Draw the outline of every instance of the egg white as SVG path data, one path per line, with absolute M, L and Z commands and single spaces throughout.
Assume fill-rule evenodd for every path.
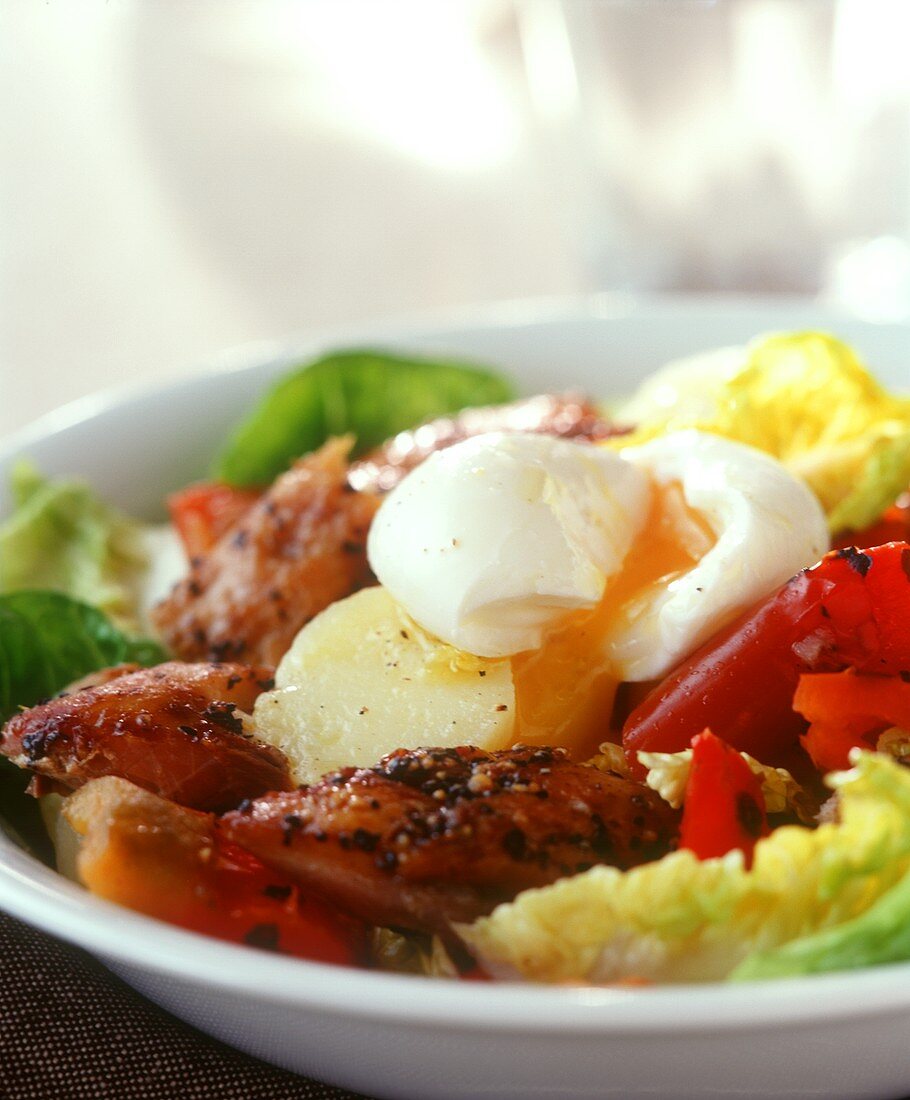
M 703 517 L 716 535 L 716 542 L 690 571 L 658 588 L 638 603 L 630 620 L 619 623 L 607 639 L 610 659 L 622 680 L 635 682 L 661 678 L 730 620 L 779 586 L 802 568 L 816 562 L 828 549 L 828 531 L 822 507 L 809 488 L 773 458 L 751 447 L 707 433 L 691 430 L 671 434 L 620 452 L 623 458 L 643 470 L 657 485 L 680 484 L 687 505 Z
M 651 495 L 648 476 L 635 465 L 600 447 L 529 433 L 492 433 L 472 438 L 431 456 L 391 493 L 374 519 L 368 542 L 369 562 L 381 583 L 421 626 L 455 647 L 480 656 L 499 657 L 541 647 L 547 631 L 573 611 L 597 606 L 610 579 L 618 573 L 645 520 Z

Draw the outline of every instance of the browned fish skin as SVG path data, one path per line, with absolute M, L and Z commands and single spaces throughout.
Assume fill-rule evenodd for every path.
M 245 735 L 239 711 L 251 711 L 257 695 L 272 686 L 272 669 L 234 664 L 186 664 L 171 662 L 149 669 L 134 670 L 94 686 L 84 687 L 13 716 L 0 734 L 0 752 L 40 777 L 38 788 L 74 789 L 95 778 L 117 775 L 161 796 L 197 810 L 222 811 L 267 791 L 290 789 L 292 784 L 284 754 Z
M 351 466 L 348 478 L 351 485 L 359 491 L 384 492 L 390 490 L 433 452 L 444 449 L 464 439 L 489 432 L 530 432 L 592 441 L 622 434 L 626 431 L 602 419 L 594 406 L 583 395 L 568 393 L 556 395 L 539 395 L 504 405 L 470 408 L 454 416 L 437 419 L 411 430 L 402 432 Z
M 286 472 L 219 541 L 210 554 L 193 561 L 190 573 L 155 610 L 152 617 L 169 647 L 184 660 L 238 660 L 275 665 L 289 648 L 299 629 L 328 605 L 373 581 L 365 553 L 367 531 L 379 502 L 375 497 L 352 490 L 346 479 L 350 440 L 333 440 Z
M 450 921 L 471 921 L 526 888 L 540 886 L 602 862 L 623 868 L 661 856 L 675 844 L 678 817 L 655 793 L 636 783 L 569 760 L 563 749 L 521 747 L 492 753 L 468 748 L 399 750 L 369 769 L 348 769 L 328 776 L 311 787 L 265 797 L 221 818 L 221 829 L 268 864 L 347 911 L 376 924 L 444 933 Z

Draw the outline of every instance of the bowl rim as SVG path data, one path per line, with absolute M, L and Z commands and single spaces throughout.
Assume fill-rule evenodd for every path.
M 710 983 L 647 987 L 549 986 L 515 982 L 478 984 L 349 968 L 274 955 L 190 932 L 94 897 L 20 849 L 0 829 L 0 910 L 116 964 L 168 975 L 177 983 L 199 984 L 228 993 L 336 1015 L 504 1033 L 541 1031 L 575 1034 L 649 1034 L 747 1030 L 759 1026 L 784 1028 L 827 1020 L 874 1017 L 910 1007 L 910 962 L 846 972 L 741 984 Z M 354 342 L 432 338 L 434 331 L 493 329 L 524 322 L 598 320 L 660 312 L 671 315 L 738 310 L 766 317 L 793 307 L 811 309 L 821 322 L 879 327 L 879 322 L 800 297 L 657 295 L 644 298 L 610 293 L 581 297 L 523 300 L 450 310 L 433 315 L 331 328 L 292 339 L 247 344 L 207 360 L 190 375 L 162 382 L 118 385 L 79 399 L 49 413 L 0 442 L 0 462 L 5 462 L 35 443 L 119 406 L 214 382 L 226 372 L 261 372 L 317 348 Z M 907 324 L 889 319 L 880 325 L 906 330 Z
M 907 331 L 910 326 L 910 311 L 906 319 L 871 317 L 842 305 L 793 293 L 757 295 L 735 293 L 665 292 L 638 294 L 616 291 L 499 300 L 480 304 L 469 304 L 393 317 L 311 329 L 280 338 L 249 340 L 188 364 L 186 369 L 161 382 L 134 380 L 105 386 L 50 410 L 0 440 L 0 464 L 33 443 L 91 419 L 116 406 L 171 391 L 175 393 L 225 374 L 254 373 L 301 356 L 355 342 L 380 346 L 383 340 L 429 339 L 437 332 L 494 330 L 513 325 L 630 319 L 655 313 L 664 318 L 716 317 L 719 312 L 764 318 L 791 310 L 809 312 L 821 323 Z

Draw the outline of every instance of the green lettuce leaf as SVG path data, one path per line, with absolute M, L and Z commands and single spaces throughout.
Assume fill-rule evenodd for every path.
M 30 463 L 20 462 L 12 469 L 12 489 L 16 507 L 12 515 L 0 525 L 0 594 L 29 589 L 44 589 L 62 592 L 103 610 L 126 624 L 131 622 L 135 604 L 133 586 L 148 562 L 140 544 L 141 525 L 100 501 L 88 485 L 76 479 L 48 480 L 41 476 Z
M 797 939 L 775 950 L 750 956 L 739 965 L 730 976 L 735 981 L 789 977 L 836 970 L 854 969 L 910 959 L 910 874 L 908 874 L 862 914 L 850 921 L 815 934 Z
M 712 432 L 768 452 L 808 483 L 824 506 L 832 532 L 860 530 L 876 521 L 887 507 L 910 485 L 910 399 L 889 394 L 872 376 L 850 347 L 830 335 L 814 332 L 768 335 L 742 350 L 739 369 L 727 348 L 721 370 L 714 370 L 705 387 L 702 357 L 671 366 L 665 380 L 659 374 L 648 381 L 619 417 L 635 412 L 640 422 L 636 432 L 619 440 L 617 446 L 631 445 L 673 431 L 691 428 Z M 697 400 L 692 391 L 702 387 Z
M 760 957 L 788 943 L 832 929 L 843 928 L 867 913 L 910 873 L 910 771 L 882 754 L 859 754 L 855 769 L 828 778 L 840 790 L 840 821 L 811 828 L 783 826 L 757 844 L 752 870 L 746 871 L 739 851 L 701 862 L 685 850 L 626 872 L 600 866 L 542 889 L 527 891 L 489 916 L 457 930 L 491 974 L 541 981 L 611 982 L 633 977 L 665 982 L 714 980 L 750 974 L 749 957 Z
M 121 631 L 99 610 L 59 592 L 47 591 L 20 591 L 0 596 L 0 720 L 6 720 L 17 708 L 31 705 L 62 690 L 66 685 L 91 672 L 125 662 L 151 666 L 167 659 L 163 650 L 152 640 L 132 639 Z
M 492 371 L 462 362 L 415 359 L 369 350 L 340 351 L 294 370 L 278 382 L 236 431 L 215 463 L 214 477 L 238 487 L 267 485 L 297 458 L 321 446 L 329 437 L 353 433 L 356 438 L 355 453 L 363 453 L 399 432 L 427 420 L 471 406 L 503 403 L 516 396 L 511 382 Z

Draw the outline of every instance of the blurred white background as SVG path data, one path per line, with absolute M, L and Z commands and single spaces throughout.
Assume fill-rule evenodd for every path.
M 513 11 L 509 3 L 389 2 L 178 0 L 130 3 L 113 0 L 6 0 L 0 46 L 6 102 L 2 156 L 4 281 L 0 432 L 47 407 L 121 378 L 172 375 L 231 345 L 349 321 L 509 297 L 576 291 L 581 282 L 549 199 L 536 145 Z
M 910 283 L 910 68 L 905 59 L 910 5 L 884 0 L 269 0 L 3 0 L 0 11 L 2 305 L 0 309 L 0 434 L 71 398 L 118 381 L 175 376 L 229 346 L 349 322 L 536 295 L 570 295 L 602 288 L 821 293 L 866 314 L 905 317 Z

